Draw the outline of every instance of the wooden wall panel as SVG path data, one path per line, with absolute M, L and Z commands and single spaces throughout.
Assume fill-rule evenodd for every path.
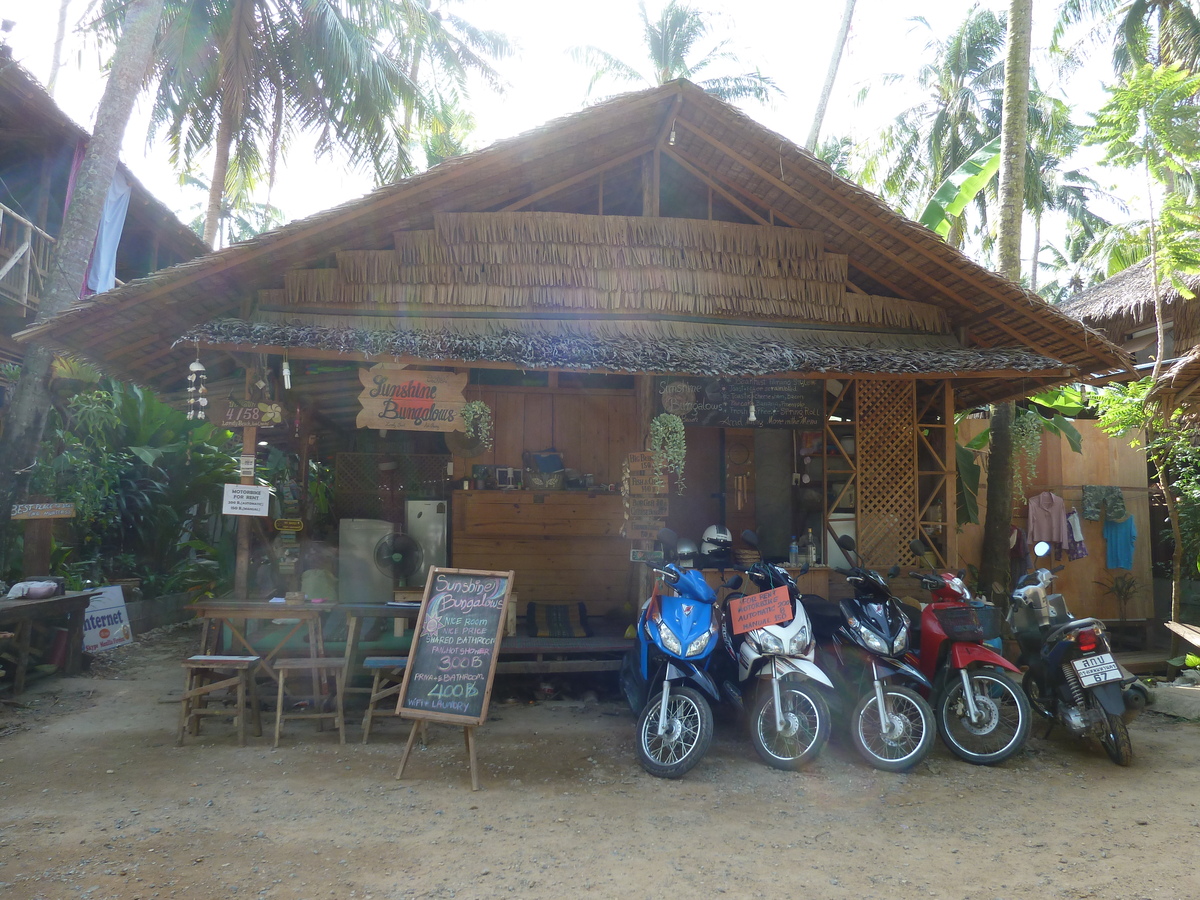
M 583 474 L 592 473 L 599 482 L 607 479 L 608 467 L 608 437 L 610 429 L 610 408 L 605 397 L 586 395 L 581 398 L 581 418 L 580 425 L 581 445 L 579 459 L 579 469 Z
M 521 466 L 522 454 L 526 448 L 525 439 L 526 395 L 514 393 L 498 392 L 494 406 L 495 454 L 495 465 Z
M 609 483 L 620 483 L 623 462 L 629 453 L 644 449 L 644 445 L 640 439 L 637 417 L 637 402 L 634 396 L 613 396 L 606 398 L 609 409 L 609 425 L 607 471 L 597 471 L 596 478 Z
M 553 445 L 562 455 L 566 467 L 582 472 L 582 458 L 581 405 L 582 397 L 577 394 L 557 394 L 553 396 L 554 406 L 554 428 Z
M 532 450 L 542 450 L 553 446 L 552 424 L 554 417 L 554 396 L 548 393 L 531 393 L 522 395 L 525 401 L 524 439 L 525 443 L 523 449 Z M 521 464 L 519 455 L 512 463 L 501 463 L 517 466 Z

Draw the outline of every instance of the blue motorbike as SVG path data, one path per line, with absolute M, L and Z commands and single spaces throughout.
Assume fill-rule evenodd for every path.
M 713 654 L 719 643 L 720 613 L 716 606 L 717 596 L 700 571 L 669 563 L 653 569 L 658 576 L 650 597 L 643 606 L 637 624 L 637 646 L 628 653 L 621 669 L 621 685 L 631 709 L 638 714 L 638 761 L 648 773 L 657 777 L 678 778 L 690 771 L 707 752 L 713 736 L 713 716 L 710 702 L 720 701 L 720 691 L 707 669 Z M 725 586 L 735 589 L 741 585 L 741 576 L 733 576 Z M 673 547 L 672 534 L 665 531 L 659 541 Z M 673 593 L 664 593 L 663 585 L 673 589 Z

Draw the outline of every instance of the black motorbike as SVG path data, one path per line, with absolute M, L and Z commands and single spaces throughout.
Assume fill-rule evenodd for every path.
M 934 713 L 928 702 L 909 684 L 929 689 L 931 684 L 920 671 L 903 660 L 909 644 L 909 622 L 897 598 L 893 596 L 883 575 L 863 567 L 852 538 L 843 534 L 837 544 L 856 564 L 848 569 L 836 568 L 854 588 L 854 597 L 836 605 L 814 594 L 801 597 L 812 621 L 818 643 L 816 662 L 832 679 L 836 693 L 834 706 L 843 710 L 850 709 L 850 732 L 855 748 L 866 761 L 880 769 L 897 772 L 908 770 L 929 755 L 937 729 Z M 893 566 L 893 577 L 899 570 Z
M 1114 763 L 1126 767 L 1133 762 L 1133 750 L 1126 723 L 1145 707 L 1149 695 L 1135 677 L 1117 663 L 1112 653 L 1103 622 L 1095 618 L 1076 619 L 1068 612 L 1063 595 L 1049 593 L 1059 567 L 1052 569 L 1043 568 L 1021 577 L 1012 595 L 1008 621 L 1020 647 L 1019 665 L 1028 666 L 1022 685 L 1034 710 L 1053 724 L 1060 723 L 1075 737 L 1096 737 Z M 1040 541 L 1034 551 L 1040 557 L 1049 552 L 1049 545 Z

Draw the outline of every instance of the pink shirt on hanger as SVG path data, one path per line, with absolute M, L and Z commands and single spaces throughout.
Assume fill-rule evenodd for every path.
M 1065 545 L 1068 536 L 1067 531 L 1065 503 L 1062 498 L 1047 490 L 1030 499 L 1028 505 L 1029 543 L 1046 541 L 1052 544 Z

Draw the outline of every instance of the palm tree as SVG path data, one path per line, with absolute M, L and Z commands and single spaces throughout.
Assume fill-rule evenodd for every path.
M 698 58 L 694 56 L 698 43 L 708 35 L 709 29 L 703 13 L 676 0 L 669 0 L 655 22 L 650 20 L 644 1 L 639 3 L 646 47 L 652 67 L 649 74 L 594 46 L 572 49 L 572 56 L 594 69 L 588 90 L 589 95 L 597 83 L 606 78 L 655 86 L 682 78 L 694 81 L 705 91 L 725 101 L 732 101 L 749 98 L 765 103 L 772 94 L 782 94 L 773 80 L 756 70 L 745 74 L 700 77 L 713 66 L 722 62 L 737 63 L 736 55 L 726 49 L 730 41 L 723 41 Z
M 129 0 L 120 21 L 119 34 L 105 89 L 97 111 L 96 122 L 82 162 L 71 204 L 67 211 L 50 262 L 36 322 L 43 322 L 77 302 L 108 189 L 117 167 L 119 150 L 138 91 L 151 62 L 155 30 L 163 9 L 164 0 Z M 31 343 L 26 352 L 14 397 L 5 414 L 5 439 L 0 444 L 0 572 L 5 568 L 12 503 L 23 493 L 44 430 L 49 400 L 49 384 L 53 355 L 47 347 Z
M 316 134 L 318 155 L 340 145 L 354 165 L 389 159 L 405 137 L 394 124 L 407 102 L 423 110 L 426 100 L 408 77 L 404 59 L 382 43 L 387 34 L 403 34 L 408 3 L 400 0 L 167 0 L 156 47 L 151 134 L 165 127 L 174 163 L 189 171 L 200 154 L 212 149 L 214 160 L 204 233 L 205 242 L 214 242 L 226 191 L 249 188 L 264 171 L 272 178 L 277 160 L 295 134 L 306 132 Z M 97 28 L 104 34 L 128 0 L 102 0 Z
M 818 102 L 809 134 L 803 146 L 811 152 L 815 152 L 818 146 L 819 136 L 827 106 L 830 98 L 842 57 L 849 35 L 856 0 L 845 0 L 842 19 Z
M 928 99 L 900 113 L 881 137 L 878 148 L 865 163 L 864 178 L 878 186 L 885 197 L 914 218 L 945 178 L 998 133 L 1003 65 L 999 56 L 1004 40 L 1004 24 L 998 16 L 975 5 L 957 30 L 945 41 L 932 40 L 926 45 L 933 61 L 922 66 L 916 76 L 917 83 L 925 92 Z M 951 231 L 950 243 L 960 244 L 964 233 L 961 226 Z
M 1145 64 L 1177 64 L 1193 72 L 1200 68 L 1200 4 L 1193 0 L 1064 0 L 1059 7 L 1059 19 L 1055 26 L 1054 47 L 1063 51 L 1062 38 L 1071 27 L 1086 23 L 1090 27 L 1082 43 L 1083 47 L 1100 46 L 1111 42 L 1114 73 L 1123 74 L 1137 66 Z M 1076 56 L 1080 47 L 1066 51 Z

